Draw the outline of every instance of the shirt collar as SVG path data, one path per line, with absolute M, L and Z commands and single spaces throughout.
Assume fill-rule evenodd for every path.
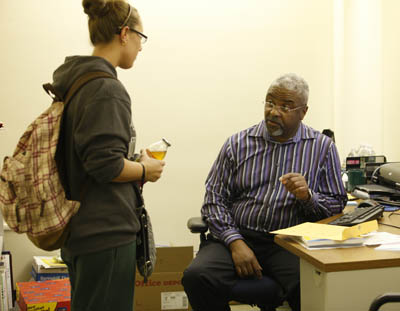
M 311 131 L 309 127 L 305 125 L 301 122 L 298 129 L 296 133 L 292 138 L 287 141 L 282 143 L 283 144 L 294 142 L 296 143 L 304 139 L 311 139 L 315 138 L 315 135 L 313 131 Z M 253 127 L 249 134 L 251 136 L 258 137 L 262 137 L 267 141 L 275 143 L 280 143 L 272 139 L 268 132 L 265 124 L 265 120 L 262 120 L 260 123 Z

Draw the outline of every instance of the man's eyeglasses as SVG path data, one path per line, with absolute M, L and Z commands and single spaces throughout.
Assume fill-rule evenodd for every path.
M 140 38 L 141 39 L 141 43 L 142 45 L 146 43 L 148 38 L 147 36 L 140 32 L 130 27 L 129 26 L 129 30 L 136 33 Z M 119 28 L 116 33 L 116 34 L 120 34 L 122 29 L 123 28 Z
M 265 104 L 265 108 L 269 110 L 275 109 L 280 113 L 286 114 L 299 109 L 306 107 L 306 105 L 298 106 L 300 107 L 290 108 L 286 106 L 277 105 L 271 101 L 265 101 L 264 99 L 263 104 Z

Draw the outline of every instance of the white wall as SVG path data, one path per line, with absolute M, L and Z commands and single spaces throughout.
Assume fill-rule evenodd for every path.
M 384 104 L 382 113 L 383 115 L 382 122 L 383 134 L 383 148 L 389 159 L 393 161 L 400 161 L 400 143 L 399 137 L 400 131 L 400 107 L 399 103 L 400 95 L 399 81 L 400 73 L 400 27 L 397 13 L 400 11 L 400 2 L 396 0 L 386 0 L 382 2 L 382 91 Z
M 301 75 L 310 83 L 309 111 L 304 122 L 317 129 L 330 128 L 334 130 L 339 150 L 343 159 L 348 152 L 348 148 L 374 136 L 368 134 L 372 129 L 380 134 L 370 143 L 379 148 L 378 152 L 390 151 L 391 161 L 399 158 L 399 147 L 392 144 L 399 130 L 399 124 L 388 125 L 383 120 L 388 114 L 392 117 L 400 109 L 393 106 L 398 90 L 390 84 L 396 76 L 389 71 L 391 60 L 398 62 L 396 54 L 385 50 L 387 45 L 383 44 L 383 54 L 390 61 L 383 61 L 384 74 L 373 81 L 387 81 L 382 90 L 374 90 L 375 111 L 379 117 L 375 126 L 361 122 L 353 127 L 345 126 L 349 119 L 344 103 L 353 110 L 363 107 L 349 98 L 343 81 L 348 81 L 347 68 L 351 48 L 344 44 L 354 10 L 343 4 L 334 10 L 335 0 L 221 0 L 215 1 L 169 0 L 136 0 L 134 4 L 143 18 L 144 33 L 150 37 L 131 70 L 119 72 L 119 77 L 132 97 L 133 120 L 138 134 L 138 148 L 142 148 L 164 136 L 173 143 L 166 158 L 167 164 L 163 177 L 158 183 L 146 185 L 144 192 L 147 205 L 152 217 L 157 243 L 171 245 L 198 245 L 198 236 L 190 234 L 186 228 L 186 219 L 199 213 L 204 193 L 204 181 L 220 147 L 228 136 L 260 121 L 263 116 L 262 100 L 269 85 L 277 76 L 287 72 L 295 72 Z M 0 27 L 3 33 L 1 55 L 3 73 L 0 77 L 0 120 L 5 123 L 6 129 L 0 132 L 1 144 L 0 159 L 13 151 L 16 142 L 29 122 L 50 104 L 50 100 L 41 88 L 41 84 L 51 81 L 52 73 L 66 55 L 91 53 L 86 18 L 81 7 L 81 1 L 59 0 L 40 0 L 0 1 Z M 393 14 L 391 21 L 381 27 L 387 31 L 399 23 Z M 385 3 L 385 15 L 398 4 L 393 0 Z M 339 10 L 343 25 L 342 32 L 335 32 Z M 21 238 L 21 243 L 14 242 L 13 247 L 21 251 L 24 243 Z M 383 37 L 383 43 L 399 38 L 392 33 L 389 38 Z M 370 121 L 375 119 L 369 110 L 364 114 Z M 390 47 L 399 48 L 399 44 L 392 43 Z M 27 250 L 27 260 L 33 255 Z M 374 143 L 384 137 L 383 143 Z
M 343 160 L 352 147 L 356 147 L 360 144 L 370 144 L 377 154 L 384 154 L 389 161 L 400 161 L 400 146 L 397 135 L 400 131 L 399 115 L 400 109 L 397 103 L 399 96 L 398 86 L 400 69 L 398 56 L 400 51 L 399 24 L 396 13 L 400 7 L 399 1 L 393 0 L 334 0 L 335 15 L 334 32 L 334 102 L 335 118 L 334 122 L 339 151 Z
M 336 28 L 343 27 L 343 33 L 337 35 L 337 43 L 335 47 L 338 54 L 335 60 L 335 67 L 341 69 L 336 71 L 338 75 L 336 81 L 340 86 L 339 94 L 335 104 L 337 111 L 336 126 L 339 139 L 342 143 L 341 148 L 342 154 L 346 155 L 358 143 L 366 143 L 371 144 L 376 152 L 383 153 L 383 132 L 382 123 L 383 119 L 382 82 L 382 57 L 381 52 L 382 48 L 381 35 L 381 0 L 360 0 L 342 1 L 335 1 L 336 6 L 342 2 L 342 12 L 337 11 Z

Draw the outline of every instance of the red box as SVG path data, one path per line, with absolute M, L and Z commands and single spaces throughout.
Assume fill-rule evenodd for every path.
M 69 278 L 64 278 L 66 279 L 41 281 L 41 282 L 34 281 L 28 282 L 20 282 L 16 283 L 17 293 L 17 301 L 21 311 L 41 311 L 45 310 L 52 311 L 70 311 L 70 287 Z

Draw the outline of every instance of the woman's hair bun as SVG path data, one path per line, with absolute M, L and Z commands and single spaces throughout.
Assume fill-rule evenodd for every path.
M 84 7 L 84 12 L 91 18 L 101 17 L 107 15 L 109 6 L 107 6 L 107 0 L 83 0 L 82 3 L 83 9 Z

